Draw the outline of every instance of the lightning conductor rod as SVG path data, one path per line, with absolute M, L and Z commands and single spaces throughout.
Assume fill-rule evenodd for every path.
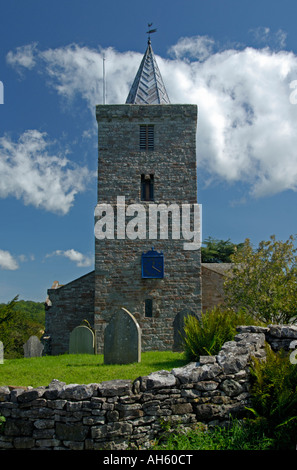
M 105 54 L 103 54 L 103 103 L 105 106 L 106 102 L 106 86 L 105 69 Z

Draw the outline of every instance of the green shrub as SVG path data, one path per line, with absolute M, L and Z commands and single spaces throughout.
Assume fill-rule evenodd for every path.
M 5 422 L 6 421 L 5 417 L 0 415 L 0 435 L 3 434 Z
M 189 316 L 185 319 L 185 325 L 184 329 L 185 333 L 184 344 L 184 349 L 186 357 L 189 361 L 193 361 L 198 360 L 200 355 L 216 355 L 219 351 L 225 342 L 233 340 L 236 333 L 236 327 L 240 325 L 246 325 L 257 324 L 254 318 L 250 315 L 243 311 L 236 312 L 231 309 L 215 307 L 214 309 L 203 314 L 200 321 L 197 317 Z
M 265 362 L 254 358 L 251 367 L 251 378 L 252 408 L 250 409 L 260 422 L 267 436 L 272 437 L 275 441 L 275 447 L 279 449 L 295 449 L 297 441 L 297 369 L 296 365 L 290 363 L 288 355 L 282 351 L 276 354 L 267 346 L 267 356 Z
M 232 420 L 229 425 L 225 427 L 218 426 L 208 427 L 200 423 L 195 428 L 186 431 L 180 428 L 174 430 L 166 431 L 162 437 L 158 440 L 152 448 L 154 450 L 245 450 L 266 450 L 272 448 L 274 441 L 266 437 L 261 428 L 253 422 L 248 420 L 242 421 L 236 420 Z

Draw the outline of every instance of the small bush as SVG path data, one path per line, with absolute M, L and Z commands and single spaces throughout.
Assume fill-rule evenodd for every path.
M 265 450 L 273 448 L 273 440 L 265 436 L 261 427 L 257 425 L 253 422 L 248 420 L 242 421 L 236 420 L 232 420 L 228 426 L 224 427 L 218 426 L 208 427 L 200 423 L 195 428 L 186 431 L 182 428 L 165 432 L 158 442 L 153 446 L 153 450 L 244 450 Z
M 5 417 L 0 415 L 0 435 L 3 434 L 4 427 L 6 419 L 5 418 Z
M 212 310 L 202 314 L 201 320 L 193 316 L 188 316 L 185 320 L 185 325 L 184 329 L 185 333 L 184 344 L 184 348 L 187 360 L 192 361 L 198 360 L 200 355 L 215 355 L 218 353 L 225 342 L 233 340 L 236 333 L 236 327 L 240 325 L 249 325 L 257 323 L 252 316 L 243 311 L 236 312 L 231 309 L 225 309 L 217 307 Z
M 297 366 L 290 363 L 288 355 L 282 351 L 278 353 L 274 353 L 268 346 L 266 360 L 253 359 L 251 370 L 251 377 L 252 381 L 251 388 L 253 407 L 251 410 L 261 424 L 266 434 L 275 440 L 275 446 L 279 449 L 293 450 L 296 448 L 297 434 Z

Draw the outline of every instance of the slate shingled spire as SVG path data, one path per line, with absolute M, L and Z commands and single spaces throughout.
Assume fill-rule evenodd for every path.
M 151 45 L 151 41 L 148 39 L 148 45 L 145 53 L 135 78 L 126 101 L 126 104 L 170 104 L 170 102 L 164 85 Z

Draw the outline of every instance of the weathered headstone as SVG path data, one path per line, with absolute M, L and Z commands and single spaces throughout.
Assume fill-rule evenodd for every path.
M 90 327 L 83 325 L 74 328 L 70 334 L 69 345 L 69 354 L 94 354 L 95 350 L 95 336 L 93 331 Z
M 27 358 L 37 357 L 41 357 L 43 352 L 44 347 L 43 345 L 38 338 L 39 337 L 32 335 L 28 340 L 23 346 L 24 352 L 24 357 Z
M 137 322 L 131 313 L 124 308 L 122 308 L 113 315 L 110 322 L 105 329 L 104 336 L 104 364 L 126 364 L 136 362 L 141 362 L 141 331 Z
M 4 362 L 4 351 L 3 344 L 0 340 L 0 364 L 3 364 Z
M 173 323 L 174 333 L 174 338 L 173 351 L 182 351 L 183 349 L 183 343 L 185 336 L 184 325 L 185 327 L 185 319 L 189 316 L 196 316 L 194 312 L 187 310 L 189 309 L 184 309 L 176 315 Z

